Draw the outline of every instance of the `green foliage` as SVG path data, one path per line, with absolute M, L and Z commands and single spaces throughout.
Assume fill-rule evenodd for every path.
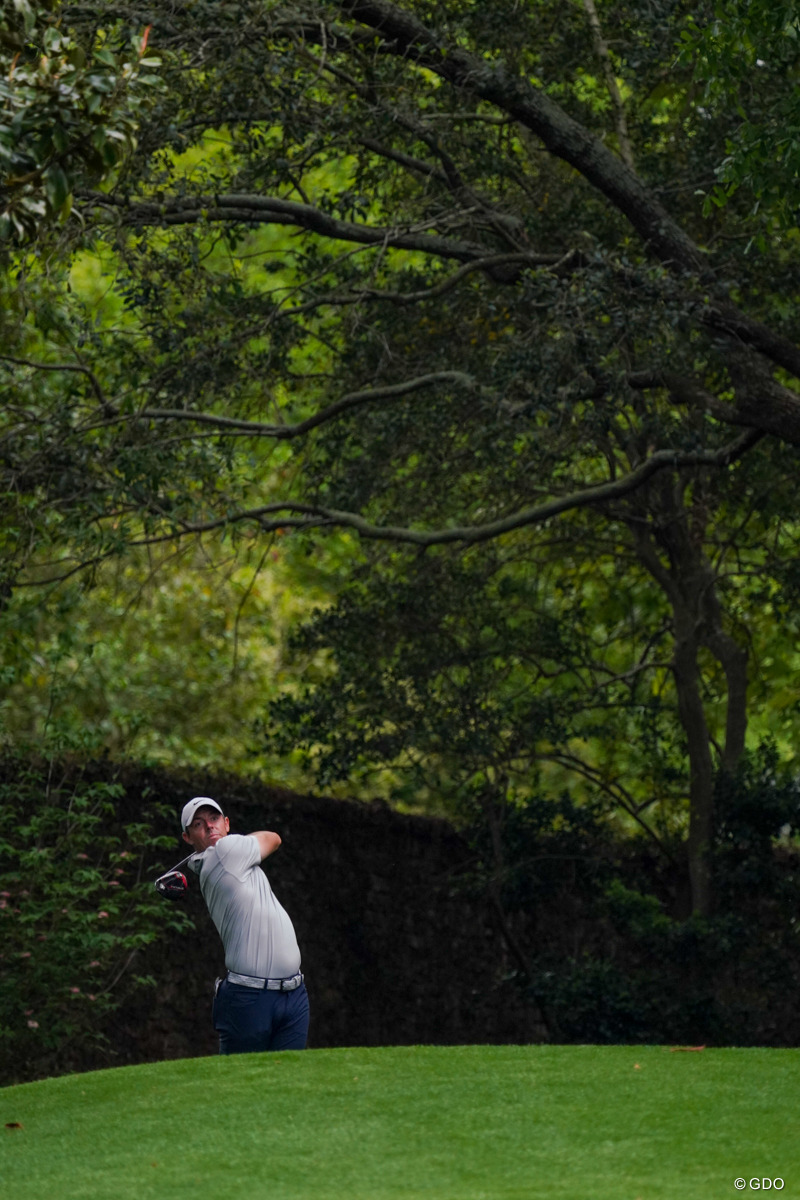
M 58 1051 L 60 1063 L 69 1062 L 70 1044 L 95 1045 L 114 1053 L 103 1030 L 105 1019 L 130 989 L 148 985 L 149 979 L 137 971 L 138 955 L 166 928 L 187 928 L 187 915 L 158 897 L 143 869 L 159 851 L 173 848 L 174 840 L 152 834 L 151 821 L 157 806 L 154 798 L 143 796 L 135 820 L 120 818 L 117 803 L 123 791 L 118 784 L 93 780 L 74 769 L 65 771 L 53 758 L 49 761 L 18 755 L 3 757 L 0 795 L 4 829 L 0 843 L 0 921 L 2 925 L 2 971 L 0 975 L 0 1041 L 6 1063 L 24 1062 L 28 1071 L 44 1070 Z M 73 743 L 71 750 L 85 755 L 92 746 Z
M 791 881 L 775 869 L 776 845 L 790 856 L 800 834 L 800 775 L 781 761 L 774 741 L 769 740 L 743 759 L 734 775 L 723 773 L 717 780 L 715 845 L 714 850 L 715 868 L 720 880 L 720 903 L 733 906 L 737 892 L 754 889 L 767 895 L 780 895 L 782 889 L 791 889 Z M 787 895 L 786 902 L 791 905 L 793 901 Z
M 754 216 L 762 212 L 763 220 L 754 225 L 761 248 L 776 225 L 788 231 L 796 228 L 800 204 L 800 102 L 797 95 L 800 78 L 800 9 L 795 0 L 739 0 L 735 3 L 714 3 L 690 16 L 685 37 L 684 60 L 692 65 L 707 119 L 716 120 L 721 113 L 736 113 L 737 120 L 726 135 L 724 156 L 714 163 L 718 184 L 709 194 L 704 212 L 709 216 L 712 205 L 725 206 L 741 188 Z
M 537 693 L 536 677 L 557 669 L 569 652 L 570 635 L 559 622 L 544 589 L 514 563 L 504 570 L 502 562 L 464 561 L 436 551 L 416 560 L 403 552 L 382 559 L 373 557 L 368 570 L 355 570 L 339 601 L 296 630 L 291 640 L 297 665 L 316 659 L 327 666 L 305 674 L 306 685 L 278 700 L 270 709 L 265 728 L 269 744 L 282 753 L 292 746 L 301 749 L 325 786 L 344 779 L 366 781 L 377 766 L 394 771 L 393 798 L 411 804 L 424 791 L 451 807 L 474 788 L 480 790 L 488 772 L 500 771 L 528 778 L 538 742 L 561 740 L 572 713 L 570 691 Z
M 3 686 L 0 696 L 0 740 L 9 748 L 53 733 L 79 738 L 87 728 L 112 758 L 205 767 L 215 763 L 240 774 L 262 773 L 300 788 L 310 780 L 289 761 L 257 754 L 253 725 L 289 677 L 281 633 L 325 595 L 318 578 L 291 565 L 291 556 L 277 539 L 263 549 L 207 541 L 201 553 L 188 546 L 184 555 L 146 556 L 131 553 L 117 563 L 98 568 L 89 587 L 86 579 L 63 585 L 47 606 L 38 592 L 16 592 L 0 612 L 0 664 Z
M 109 176 L 134 148 L 136 124 L 147 101 L 147 89 L 160 82 L 151 72 L 161 64 L 158 58 L 145 58 L 149 30 L 129 40 L 118 21 L 82 40 L 64 29 L 60 16 L 61 5 L 32 0 L 17 0 L 0 15 L 0 240 L 30 241 L 44 223 L 68 218 L 76 186 L 98 183 Z
M 567 1042 L 603 1044 L 632 1044 L 649 1041 L 652 1035 L 648 1012 L 643 1008 L 641 992 L 613 962 L 587 958 L 561 961 L 557 970 L 542 970 L 536 973 L 533 982 L 537 993 L 558 1017 L 561 1035 Z

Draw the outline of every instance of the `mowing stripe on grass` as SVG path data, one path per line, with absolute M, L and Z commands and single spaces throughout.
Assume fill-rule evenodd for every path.
M 736 1195 L 735 1179 L 784 1179 L 783 1198 L 800 1196 L 800 1050 L 726 1049 L 674 1054 L 666 1047 L 466 1046 L 344 1049 L 187 1060 L 71 1076 L 0 1090 L 0 1123 L 20 1127 L 0 1131 L 0 1196 L 5 1200 L 180 1200 L 184 1198 L 302 1200 L 715 1200 Z

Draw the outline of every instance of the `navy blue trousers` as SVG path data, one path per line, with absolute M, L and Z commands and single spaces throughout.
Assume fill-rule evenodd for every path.
M 219 1033 L 220 1054 L 226 1054 L 301 1049 L 306 1047 L 309 1023 L 309 1002 L 305 983 L 288 992 L 255 989 L 224 979 L 218 987 L 213 1006 L 213 1021 L 215 1030 Z

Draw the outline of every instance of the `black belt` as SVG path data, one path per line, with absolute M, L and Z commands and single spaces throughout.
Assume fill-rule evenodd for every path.
M 256 989 L 285 992 L 293 991 L 304 982 L 304 976 L 300 971 L 293 976 L 280 979 L 260 978 L 229 971 L 227 977 L 229 982 Z

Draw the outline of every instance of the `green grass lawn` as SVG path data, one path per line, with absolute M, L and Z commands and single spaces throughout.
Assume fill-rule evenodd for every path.
M 70 1076 L 0 1090 L 0 1122 L 23 1127 L 0 1130 L 0 1197 L 4 1200 L 225 1200 L 229 1197 L 280 1200 L 516 1200 L 543 1197 L 574 1200 L 711 1200 L 737 1196 L 736 1178 L 783 1178 L 782 1198 L 800 1196 L 800 1050 L 728 1049 L 672 1053 L 668 1047 L 470 1047 L 343 1049 L 188 1060 Z

